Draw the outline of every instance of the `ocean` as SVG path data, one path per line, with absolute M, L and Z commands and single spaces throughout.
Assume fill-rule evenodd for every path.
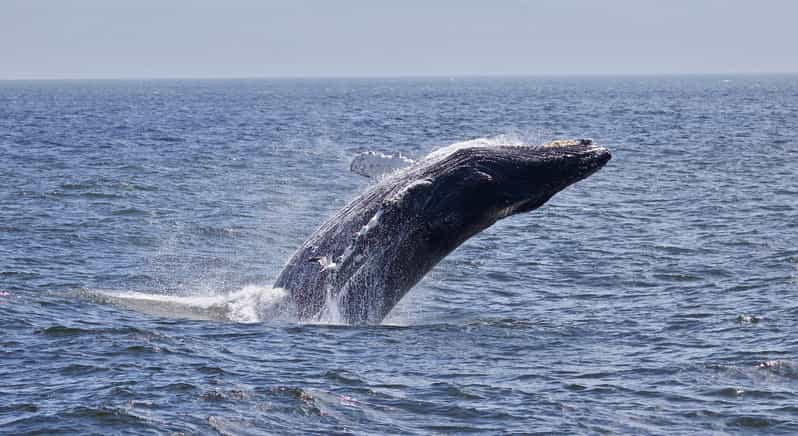
M 380 79 L 0 81 L 0 434 L 397 434 L 500 433 L 613 434 L 796 434 L 798 427 L 798 75 Z M 357 152 L 376 151 L 418 158 L 440 147 L 474 139 L 534 143 L 563 138 L 589 138 L 613 151 L 613 160 L 596 174 L 558 194 L 538 210 L 506 219 L 471 239 L 435 267 L 377 327 L 265 318 L 259 307 L 277 296 L 271 284 L 292 253 L 319 224 L 373 182 L 348 170 Z

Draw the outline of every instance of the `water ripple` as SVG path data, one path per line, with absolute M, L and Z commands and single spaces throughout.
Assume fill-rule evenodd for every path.
M 0 380 L 0 433 L 193 434 L 427 434 L 432 433 L 653 434 L 798 433 L 797 304 L 793 302 L 798 276 L 795 200 L 798 81 L 794 75 L 718 77 L 290 80 L 0 83 Z M 349 159 L 360 151 L 400 152 L 414 159 L 453 142 L 500 134 L 533 144 L 556 137 L 591 137 L 613 149 L 614 159 L 603 171 L 559 194 L 539 210 L 499 222 L 449 255 L 406 297 L 382 326 L 301 325 L 257 311 L 292 250 L 329 215 L 370 183 L 348 172 Z M 211 304 L 189 318 L 176 318 L 200 302 Z

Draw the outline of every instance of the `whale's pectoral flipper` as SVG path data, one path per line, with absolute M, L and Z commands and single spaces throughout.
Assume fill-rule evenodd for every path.
M 354 157 L 350 165 L 350 171 L 351 171 L 366 177 L 378 179 L 399 169 L 412 165 L 414 161 L 400 154 L 392 155 L 387 155 L 380 152 L 369 151 L 360 153 Z

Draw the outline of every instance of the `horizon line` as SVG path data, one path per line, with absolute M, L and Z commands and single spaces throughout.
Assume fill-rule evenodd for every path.
M 0 77 L 0 81 L 6 82 L 41 81 L 138 81 L 193 80 L 342 80 L 365 79 L 473 79 L 488 78 L 493 79 L 514 78 L 584 78 L 599 77 L 603 78 L 614 77 L 670 77 L 703 76 L 751 76 L 798 75 L 798 71 L 747 71 L 745 72 L 669 72 L 657 73 L 653 72 L 619 73 L 528 73 L 509 74 L 497 73 L 471 74 L 467 73 L 453 74 L 417 74 L 395 75 L 266 75 L 196 76 L 167 75 L 163 76 L 129 76 L 109 77 L 105 76 L 87 77 L 29 77 L 25 78 L 11 77 Z

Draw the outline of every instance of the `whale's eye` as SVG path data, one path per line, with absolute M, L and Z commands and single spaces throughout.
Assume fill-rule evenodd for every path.
M 488 184 L 493 182 L 494 180 L 492 176 L 486 172 L 478 168 L 469 166 L 470 167 L 464 167 L 455 171 L 454 176 L 463 183 L 471 186 Z

